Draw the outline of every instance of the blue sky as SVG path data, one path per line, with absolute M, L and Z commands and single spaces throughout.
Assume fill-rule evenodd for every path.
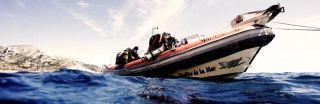
M 9 45 L 23 44 L 32 45 L 50 55 L 62 56 L 97 65 L 108 64 L 113 61 L 116 53 L 128 47 L 132 47 L 136 45 L 140 46 L 140 49 L 146 49 L 151 32 L 152 27 L 159 26 L 158 32 L 171 32 L 175 37 L 180 38 L 195 34 L 201 34 L 210 35 L 222 32 L 230 28 L 230 22 L 236 15 L 251 11 L 265 9 L 271 5 L 279 3 L 286 7 L 286 12 L 278 16 L 274 21 L 305 25 L 320 27 L 319 0 L 310 0 L 306 1 L 298 0 L 230 0 L 226 1 L 220 0 L 0 0 L 0 34 L 1 38 L 0 45 L 8 46 Z M 249 72 L 319 72 L 320 56 L 319 46 L 320 32 L 294 31 L 275 30 L 276 38 L 271 43 L 262 50 L 253 63 Z M 292 27 L 270 23 L 269 26 L 274 27 L 295 28 Z

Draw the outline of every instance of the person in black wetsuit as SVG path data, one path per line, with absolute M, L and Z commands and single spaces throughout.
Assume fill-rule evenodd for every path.
M 128 60 L 129 56 L 128 58 L 129 54 L 128 49 L 125 50 L 121 52 L 117 53 L 116 60 L 115 64 L 119 66 L 115 69 L 119 69 L 123 68 L 126 63 L 128 63 Z
M 119 52 L 116 57 L 116 62 L 115 64 L 119 66 L 119 68 L 123 67 L 124 65 L 132 61 L 136 60 L 140 58 L 137 52 L 138 50 L 138 46 L 135 46 L 133 49 L 129 48 L 125 49 L 123 52 Z
M 138 46 L 136 46 L 132 49 L 128 48 L 129 49 L 128 53 L 129 55 L 128 62 L 134 61 L 135 60 L 140 59 L 140 58 L 138 54 L 138 48 L 139 50 Z
M 177 44 L 177 39 L 170 35 L 172 34 L 168 33 L 167 32 L 166 37 L 165 50 L 169 50 L 175 48 L 176 42 Z

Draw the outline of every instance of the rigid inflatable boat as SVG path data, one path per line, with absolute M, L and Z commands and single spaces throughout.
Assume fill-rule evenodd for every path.
M 279 5 L 273 5 L 265 10 L 251 12 L 240 15 L 230 22 L 232 27 L 229 31 L 220 34 L 216 34 L 206 37 L 198 37 L 194 36 L 183 38 L 187 43 L 166 51 L 160 48 L 152 52 L 152 56 L 147 54 L 143 57 L 137 60 L 127 63 L 121 68 L 117 68 L 117 65 L 112 65 L 105 68 L 104 72 L 127 76 L 135 76 L 158 77 L 183 77 L 207 79 L 214 79 L 218 78 L 227 79 L 232 79 L 238 75 L 246 71 L 262 47 L 263 47 L 273 40 L 275 36 L 271 28 L 264 26 L 281 12 L 284 12 L 284 8 Z M 249 18 L 245 17 L 247 15 L 253 15 Z

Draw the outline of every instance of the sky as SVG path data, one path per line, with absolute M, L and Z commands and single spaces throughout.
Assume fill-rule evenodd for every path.
M 300 0 L 204 0 L 0 0 L 0 45 L 4 46 L 15 45 L 31 45 L 50 55 L 65 57 L 100 66 L 104 64 L 111 64 L 114 62 L 116 53 L 128 47 L 139 46 L 141 50 L 146 50 L 148 41 L 151 35 L 151 30 L 154 26 L 160 28 L 154 32 L 169 32 L 178 39 L 195 34 L 213 35 L 230 29 L 230 21 L 237 15 L 248 12 L 265 9 L 272 5 L 279 3 L 285 7 L 286 12 L 278 15 L 273 21 L 318 27 L 320 27 L 320 0 L 310 0 L 306 1 Z M 273 29 L 276 36 L 274 40 L 268 45 L 264 47 L 253 62 L 248 72 L 320 72 L 319 68 L 320 62 L 320 32 L 312 31 L 292 31 Z M 289 26 L 270 23 L 267 25 L 271 27 L 292 28 L 297 28 Z

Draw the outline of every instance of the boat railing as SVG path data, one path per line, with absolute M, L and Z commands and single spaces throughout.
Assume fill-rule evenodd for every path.
M 179 42 L 184 43 L 188 43 L 201 40 L 201 39 L 205 38 L 205 35 L 201 34 L 195 34 L 184 38 Z
M 270 21 L 281 12 L 285 12 L 284 7 L 281 7 L 280 4 L 276 4 L 278 5 L 273 5 L 271 6 L 267 9 L 258 11 L 254 11 L 246 13 L 236 16 L 236 18 L 231 21 L 231 24 L 232 28 L 233 28 L 241 26 L 256 25 L 264 25 Z

